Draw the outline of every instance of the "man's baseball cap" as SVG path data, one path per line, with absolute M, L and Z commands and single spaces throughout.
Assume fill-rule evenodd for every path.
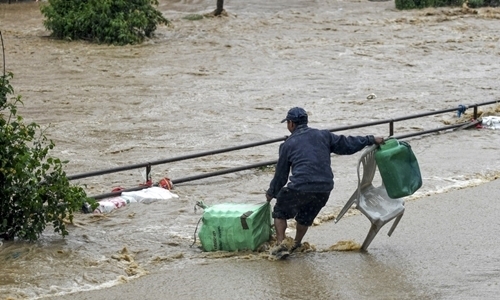
M 286 118 L 281 121 L 281 123 L 283 123 L 287 120 L 297 124 L 307 124 L 308 122 L 308 117 L 307 113 L 303 108 L 297 107 L 292 107 L 288 112 Z

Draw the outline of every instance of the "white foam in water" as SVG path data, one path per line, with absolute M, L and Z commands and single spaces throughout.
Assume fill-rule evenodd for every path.
M 427 190 L 422 191 L 422 190 L 416 192 L 412 195 L 406 198 L 409 200 L 413 200 L 432 195 L 445 193 L 453 190 L 467 187 L 471 187 L 476 186 L 489 181 L 486 177 L 476 178 L 459 178 L 455 177 L 451 178 L 445 178 L 433 177 L 426 180 L 438 181 L 444 181 L 452 184 L 446 185 L 436 185 L 434 189 Z M 425 185 L 426 179 L 423 179 Z
M 70 288 L 64 288 L 56 286 L 50 286 L 49 291 L 43 291 L 48 292 L 47 294 L 39 295 L 31 299 L 41 299 L 50 297 L 67 295 L 79 292 L 85 292 L 109 288 L 129 281 L 140 277 L 144 274 L 138 274 L 130 277 L 120 276 L 113 280 L 96 285 L 91 285 L 87 284 Z

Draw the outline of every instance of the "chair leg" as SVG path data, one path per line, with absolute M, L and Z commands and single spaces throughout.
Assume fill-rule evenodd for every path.
M 352 206 L 359 197 L 359 190 L 360 189 L 356 190 L 339 213 L 334 220 L 335 223 L 337 223 L 343 216 Z
M 401 213 L 395 220 L 388 233 L 388 236 L 392 236 L 391 235 L 397 226 L 403 215 L 403 213 Z
M 377 234 L 379 232 L 380 228 L 373 224 L 372 224 L 371 228 L 361 247 L 362 250 L 366 251 L 366 250 Z

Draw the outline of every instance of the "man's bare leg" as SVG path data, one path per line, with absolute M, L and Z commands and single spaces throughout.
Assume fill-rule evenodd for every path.
M 301 244 L 301 242 L 309 227 L 298 223 L 297 222 L 296 227 L 295 244 L 297 245 Z
M 275 218 L 274 221 L 274 223 L 276 231 L 277 245 L 281 244 L 281 243 L 285 238 L 285 232 L 287 227 L 287 223 L 286 219 L 281 219 Z

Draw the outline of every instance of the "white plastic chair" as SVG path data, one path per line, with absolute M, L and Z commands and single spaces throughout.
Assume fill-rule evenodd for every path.
M 361 249 L 366 251 L 368 247 L 381 228 L 387 223 L 394 219 L 396 219 L 388 233 L 389 237 L 393 233 L 404 213 L 405 208 L 403 199 L 393 199 L 388 196 L 385 186 L 383 184 L 379 187 L 375 187 L 372 182 L 376 173 L 377 167 L 374 155 L 377 146 L 373 145 L 365 150 L 359 160 L 357 169 L 358 179 L 358 187 L 341 211 L 335 219 L 336 224 L 354 203 L 359 211 L 360 211 L 369 219 L 372 224 L 369 232 L 362 245 Z M 361 164 L 363 167 L 363 175 L 360 179 L 360 170 Z

